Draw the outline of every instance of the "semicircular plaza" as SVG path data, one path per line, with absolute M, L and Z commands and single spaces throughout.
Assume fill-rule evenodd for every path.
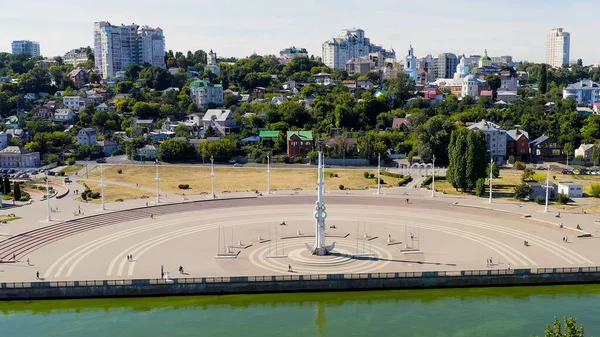
M 475 208 L 457 207 L 450 202 L 439 199 L 416 199 L 409 203 L 397 196 L 327 195 L 326 244 L 336 244 L 331 255 L 323 257 L 312 256 L 306 246 L 313 246 L 315 239 L 314 196 L 306 195 L 271 196 L 203 201 L 174 204 L 109 213 L 48 226 L 15 236 L 0 243 L 0 254 L 19 254 L 20 261 L 28 257 L 32 262 L 30 266 L 19 263 L 3 266 L 2 281 L 19 281 L 31 278 L 37 270 L 45 280 L 78 280 L 103 279 L 160 278 L 162 272 L 178 277 L 273 275 L 291 273 L 306 274 L 388 272 L 514 268 L 575 267 L 595 265 L 596 249 L 590 239 L 564 243 L 565 230 L 551 224 L 524 219 L 518 214 Z M 180 265 L 185 275 L 179 275 Z

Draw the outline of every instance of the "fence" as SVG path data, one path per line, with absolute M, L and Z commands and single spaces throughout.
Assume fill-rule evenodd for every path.
M 299 275 L 252 276 L 183 278 L 166 280 L 167 279 L 142 279 L 108 280 L 70 281 L 28 282 L 16 282 L 0 283 L 0 289 L 54 288 L 61 287 L 101 287 L 124 286 L 138 286 L 184 284 L 228 284 L 262 282 L 310 281 L 343 280 L 384 279 L 431 278 L 485 276 L 521 276 L 547 274 L 573 274 L 600 273 L 600 267 L 574 267 L 570 268 L 547 268 L 525 269 L 472 270 L 458 271 L 434 271 L 412 272 L 367 273 L 349 274 L 321 274 Z

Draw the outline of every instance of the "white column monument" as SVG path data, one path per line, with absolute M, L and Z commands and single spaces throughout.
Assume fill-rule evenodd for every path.
M 334 249 L 335 242 L 329 246 L 325 246 L 325 220 L 327 217 L 326 208 L 323 199 L 323 191 L 325 183 L 324 179 L 323 156 L 322 151 L 318 151 L 318 179 L 317 183 L 318 189 L 318 199 L 316 203 L 314 215 L 316 227 L 315 246 L 313 249 L 309 244 L 306 244 L 307 248 L 314 255 L 322 256 L 327 255 Z

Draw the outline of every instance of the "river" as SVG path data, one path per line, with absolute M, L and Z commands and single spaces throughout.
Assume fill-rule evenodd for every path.
M 116 299 L 68 300 L 19 302 L 0 302 L 0 336 L 63 337 L 84 337 L 219 336 L 261 337 L 266 336 L 331 336 L 459 336 L 463 337 L 543 335 L 545 326 L 556 316 L 560 318 L 571 315 L 584 325 L 587 336 L 600 336 L 600 285 L 572 286 L 454 289 L 289 294 L 242 295 L 222 296 Z

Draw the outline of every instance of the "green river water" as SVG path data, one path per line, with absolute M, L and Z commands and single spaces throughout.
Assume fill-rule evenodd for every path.
M 241 295 L 225 296 L 79 300 L 16 302 L 0 302 L 0 336 L 37 337 L 120 337 L 231 336 L 250 337 L 261 336 L 456 336 L 519 336 L 542 335 L 546 324 L 550 323 L 553 317 L 574 316 L 585 326 L 587 336 L 600 336 L 600 285 L 573 286 L 457 289 L 294 294 Z

